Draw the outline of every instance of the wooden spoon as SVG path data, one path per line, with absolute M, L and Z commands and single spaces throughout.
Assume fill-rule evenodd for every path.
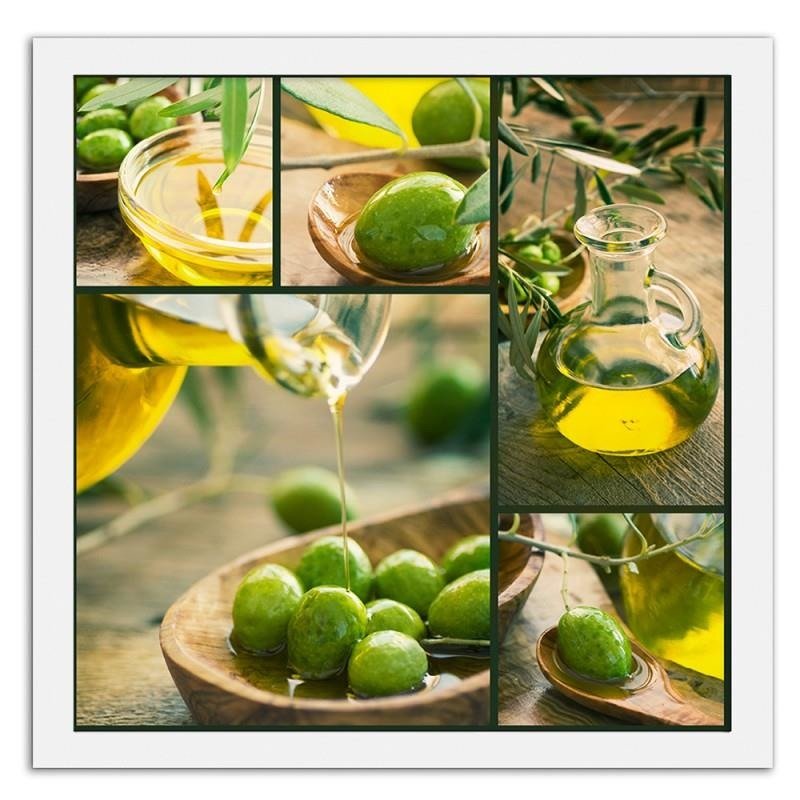
M 352 246 L 353 230 L 356 218 L 365 204 L 377 190 L 398 176 L 393 174 L 357 172 L 337 175 L 325 182 L 311 199 L 308 215 L 308 229 L 314 245 L 321 256 L 330 266 L 354 285 L 378 285 L 401 286 L 415 285 L 436 286 L 489 286 L 489 223 L 478 226 L 476 246 L 456 272 L 419 272 L 394 275 L 378 274 L 360 261 Z
M 603 683 L 582 678 L 568 671 L 562 666 L 557 653 L 557 627 L 546 629 L 539 639 L 536 648 L 536 657 L 543 674 L 558 691 L 577 703 L 613 717 L 642 724 L 719 727 L 723 724 L 722 720 L 689 705 L 676 694 L 665 671 L 655 658 L 634 640 L 630 641 L 637 666 L 637 673 L 622 684 Z

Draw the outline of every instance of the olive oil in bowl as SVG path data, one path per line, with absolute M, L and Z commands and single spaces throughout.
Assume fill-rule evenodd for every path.
M 271 131 L 267 128 L 257 128 L 243 159 L 220 186 L 214 188 L 225 169 L 220 125 L 208 124 L 174 128 L 145 140 L 131 150 L 120 168 L 119 207 L 125 221 L 155 260 L 176 277 L 191 285 L 272 285 L 272 164 Z

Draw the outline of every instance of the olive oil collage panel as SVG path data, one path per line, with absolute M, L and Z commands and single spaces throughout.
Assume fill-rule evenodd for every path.
M 711 77 L 277 76 L 176 77 L 75 75 L 75 309 L 76 729 L 272 728 L 595 729 L 727 726 L 725 348 L 725 80 Z

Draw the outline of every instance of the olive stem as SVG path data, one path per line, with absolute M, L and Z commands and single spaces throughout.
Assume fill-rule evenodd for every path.
M 94 529 L 79 537 L 76 543 L 76 554 L 80 556 L 128 533 L 151 521 L 180 510 L 196 502 L 214 497 L 227 491 L 251 493 L 265 493 L 271 484 L 271 480 L 252 475 L 214 472 L 191 484 L 159 495 L 132 508 L 116 517 L 109 522 Z
M 724 520 L 719 520 L 709 528 L 699 530 L 694 534 L 659 547 L 650 546 L 644 551 L 632 556 L 622 557 L 597 556 L 517 534 L 504 531 L 498 532 L 498 540 L 522 544 L 543 551 L 550 552 L 563 556 L 577 558 L 602 567 L 620 566 L 646 560 L 678 549 L 690 543 L 708 538 L 714 532 L 723 525 Z
M 419 159 L 436 159 L 457 157 L 487 159 L 489 150 L 489 143 L 477 137 L 460 143 L 429 145 L 413 148 L 401 148 L 367 149 L 362 151 L 335 155 L 325 155 L 282 159 L 281 170 L 307 169 L 312 168 L 327 169 L 344 165 L 389 160 L 414 158 Z

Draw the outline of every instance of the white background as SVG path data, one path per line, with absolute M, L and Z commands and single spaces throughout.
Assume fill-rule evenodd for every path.
M 722 14 L 696 2 L 662 4 L 648 15 L 644 6 L 613 10 L 608 4 L 569 2 L 560 21 L 531 10 L 540 4 L 494 4 L 490 15 L 484 5 L 450 4 L 435 13 L 431 3 L 406 2 L 393 9 L 373 6 L 357 18 L 342 12 L 343 5 L 304 3 L 301 8 L 274 9 L 264 2 L 236 14 L 232 3 L 183 5 L 171 12 L 165 3 L 112 8 L 107 2 L 63 5 L 63 10 L 37 8 L 38 20 L 4 19 L 4 175 L 3 210 L 7 243 L 2 320 L 7 363 L 3 443 L 17 446 L 5 449 L 4 497 L 12 501 L 11 515 L 6 514 L 4 590 L 8 592 L 5 637 L 6 707 L 13 714 L 3 722 L 4 789 L 13 780 L 26 780 L 26 790 L 37 796 L 73 788 L 85 797 L 106 796 L 112 791 L 119 797 L 138 796 L 155 780 L 169 790 L 193 791 L 198 797 L 245 791 L 298 792 L 301 778 L 298 774 L 208 773 L 77 774 L 29 772 L 27 672 L 27 428 L 27 273 L 28 131 L 25 126 L 28 106 L 28 36 L 35 34 L 71 34 L 350 33 L 396 33 L 645 34 L 777 34 L 777 108 L 780 166 L 776 173 L 778 190 L 777 231 L 784 231 L 778 252 L 777 312 L 784 328 L 778 331 L 777 356 L 786 355 L 785 372 L 797 368 L 795 299 L 800 285 L 791 235 L 796 226 L 797 157 L 793 153 L 800 124 L 797 118 L 797 50 L 793 23 L 775 12 L 771 3 L 761 2 L 745 17 L 729 5 Z M 777 474 L 780 506 L 776 563 L 780 608 L 778 619 L 789 635 L 777 639 L 780 665 L 776 712 L 779 725 L 775 773 L 747 772 L 732 777 L 745 792 L 751 780 L 776 779 L 787 787 L 794 761 L 792 721 L 798 717 L 792 663 L 798 657 L 794 571 L 798 558 L 797 525 L 792 523 L 797 466 L 796 377 L 792 374 L 778 376 L 780 394 Z M 639 790 L 655 797 L 682 791 L 674 782 L 691 780 L 695 793 L 721 789 L 719 773 L 662 774 L 634 773 L 592 773 L 469 774 L 462 784 L 454 773 L 424 773 L 420 776 L 350 773 L 335 781 L 329 773 L 308 777 L 327 798 L 393 785 L 405 792 L 452 791 L 456 785 L 469 787 L 471 795 L 494 793 L 499 780 L 508 791 L 511 781 L 527 785 L 529 791 L 590 791 L 597 797 Z M 748 267 L 754 293 L 763 283 L 768 264 L 755 262 Z M 765 531 L 743 531 L 750 547 L 757 549 Z M 536 735 L 527 739 L 532 763 L 538 762 Z M 769 595 L 771 586 L 747 587 L 751 591 Z M 767 339 L 768 331 L 752 331 L 753 338 Z M 676 51 L 675 72 L 681 71 L 681 53 Z M 760 239 L 766 234 L 757 229 L 751 236 Z M 417 733 L 417 746 L 428 746 Z M 630 757 L 642 757 L 639 747 Z M 754 363 L 753 382 L 759 381 Z

